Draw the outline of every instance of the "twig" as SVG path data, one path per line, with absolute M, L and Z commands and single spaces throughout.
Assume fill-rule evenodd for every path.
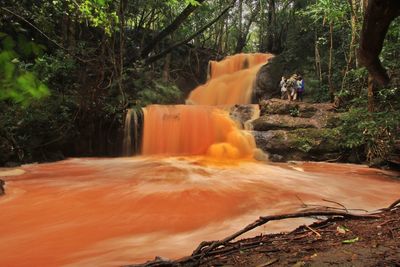
M 302 203 L 302 208 L 306 208 L 308 205 L 305 203 L 304 202 L 297 194 L 295 195 L 298 200 Z
M 387 209 L 390 210 L 394 209 L 396 206 L 400 204 L 400 199 L 397 200 L 390 205 Z
M 312 231 L 314 233 L 319 237 L 321 237 L 321 234 L 319 233 L 315 230 L 310 227 L 311 226 L 305 225 L 305 227 Z
M 338 202 L 330 200 L 324 199 L 322 199 L 323 201 L 336 204 L 344 208 L 345 211 L 348 212 L 348 209 L 342 204 Z
M 378 225 L 378 227 L 382 227 L 382 226 L 392 222 L 398 221 L 396 219 L 392 219 L 390 220 L 385 221 Z

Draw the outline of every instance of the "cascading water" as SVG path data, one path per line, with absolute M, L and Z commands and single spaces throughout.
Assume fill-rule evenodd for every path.
M 219 106 L 239 104 L 249 104 L 251 100 L 253 85 L 256 75 L 260 68 L 270 60 L 274 56 L 270 54 L 265 54 L 257 53 L 255 54 L 239 54 L 227 57 L 227 58 L 219 62 L 211 61 L 209 67 L 209 79 L 207 83 L 198 87 L 191 92 L 187 101 L 188 104 L 205 105 Z
M 238 129 L 234 121 L 230 118 L 226 111 L 210 106 L 196 106 L 184 105 L 166 106 L 152 105 L 145 109 L 144 137 L 143 138 L 143 155 L 150 155 L 158 154 L 167 155 L 206 155 L 221 158 L 250 158 L 255 147 L 255 143 L 253 137 L 249 134 Z
M 141 108 L 131 108 L 126 111 L 126 114 L 124 124 L 123 149 L 122 147 L 123 152 L 123 156 L 130 156 L 135 155 L 140 153 L 141 149 L 141 144 L 143 120 L 143 112 Z
M 144 155 L 206 155 L 222 159 L 252 158 L 256 143 L 251 135 L 239 129 L 235 123 L 229 116 L 228 107 L 237 104 L 250 104 L 253 85 L 257 73 L 262 65 L 266 64 L 272 56 L 271 54 L 240 54 L 228 57 L 220 62 L 210 62 L 210 77 L 209 81 L 193 90 L 187 101 L 188 105 L 163 106 L 159 105 L 152 105 L 145 108 L 144 115 L 144 131 L 142 151 Z
M 125 156 L 129 156 L 133 155 L 132 152 L 132 136 L 131 131 L 132 113 L 132 109 L 128 109 L 126 113 L 124 125 L 124 129 L 123 146 L 123 155 Z

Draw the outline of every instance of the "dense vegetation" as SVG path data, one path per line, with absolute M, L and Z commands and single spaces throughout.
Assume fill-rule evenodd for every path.
M 306 80 L 308 101 L 322 102 L 335 100 L 343 111 L 350 111 L 342 118 L 341 131 L 343 150 L 355 151 L 368 160 L 383 159 L 389 154 L 394 140 L 399 138 L 400 105 L 399 100 L 400 67 L 398 61 L 400 54 L 400 20 L 396 20 L 390 27 L 381 57 L 392 78 L 389 87 L 377 87 L 373 103 L 368 95 L 368 73 L 358 63 L 356 54 L 366 1 L 358 0 L 222 0 L 212 1 L 200 0 L 170 1 L 148 0 L 63 0 L 45 1 L 3 0 L 0 9 L 0 163 L 59 159 L 65 156 L 118 155 L 120 146 L 119 137 L 124 111 L 128 106 L 141 106 L 151 103 L 181 103 L 191 88 L 205 81 L 208 59 L 220 59 L 229 54 L 244 52 L 268 52 L 284 55 L 287 63 L 287 74 L 294 71 L 302 73 Z

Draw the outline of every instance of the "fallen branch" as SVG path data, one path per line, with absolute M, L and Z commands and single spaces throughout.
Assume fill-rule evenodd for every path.
M 321 210 L 315 210 L 313 211 L 305 211 L 294 213 L 259 217 L 259 219 L 248 225 L 239 231 L 221 240 L 215 241 L 203 241 L 194 251 L 191 256 L 184 257 L 175 261 L 165 260 L 158 257 L 154 260 L 143 264 L 135 265 L 129 265 L 124 267 L 164 267 L 187 266 L 183 264 L 189 264 L 190 267 L 194 264 L 197 266 L 199 260 L 208 261 L 211 259 L 204 259 L 204 257 L 212 257 L 217 255 L 222 256 L 227 256 L 233 253 L 239 249 L 244 250 L 251 249 L 258 246 L 260 242 L 264 243 L 265 239 L 249 242 L 240 242 L 238 248 L 238 243 L 229 243 L 233 240 L 245 233 L 257 227 L 272 221 L 294 218 L 322 216 L 328 217 L 322 222 L 318 222 L 308 226 L 303 226 L 303 228 L 309 230 L 317 235 L 320 235 L 317 230 L 328 226 L 331 220 L 347 218 L 350 219 L 377 219 L 382 218 L 379 213 L 367 214 L 354 214 L 343 211 Z M 398 199 L 387 208 L 382 210 L 389 210 L 395 208 L 400 204 L 400 199 Z M 290 233 L 294 233 L 301 228 L 299 228 Z M 270 251 L 275 253 L 276 249 Z M 304 236 L 299 237 L 304 239 Z M 334 203 L 333 201 L 327 201 Z M 268 237 L 270 240 L 271 236 Z
M 309 217 L 318 216 L 340 216 L 344 218 L 361 219 L 376 219 L 381 217 L 377 215 L 361 215 L 348 213 L 344 212 L 334 211 L 309 211 L 307 212 L 291 213 L 287 214 L 267 216 L 260 217 L 260 218 L 239 231 L 221 240 L 212 242 L 208 247 L 206 247 L 209 243 L 203 243 L 194 251 L 198 254 L 192 254 L 192 256 L 201 255 L 201 258 L 205 256 L 214 249 L 227 243 L 233 240 L 243 234 L 255 228 L 265 224 L 271 221 L 293 218 Z
M 330 200 L 324 199 L 322 199 L 323 201 L 336 204 L 342 207 L 343 207 L 343 208 L 347 213 L 348 211 L 348 209 L 342 204 L 338 202 Z
M 397 200 L 390 205 L 387 209 L 390 210 L 394 209 L 394 208 L 400 204 L 400 199 Z

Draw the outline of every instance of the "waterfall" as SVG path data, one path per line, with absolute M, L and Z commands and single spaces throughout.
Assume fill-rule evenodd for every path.
M 144 121 L 142 154 L 147 155 L 206 155 L 211 157 L 225 159 L 252 158 L 256 147 L 253 136 L 242 129 L 247 126 L 239 115 L 233 120 L 229 113 L 235 104 L 247 104 L 251 102 L 253 84 L 260 69 L 273 56 L 269 54 L 238 54 L 227 58 L 220 62 L 209 62 L 209 79 L 207 83 L 196 88 L 192 91 L 186 103 L 191 105 L 149 105 L 144 110 Z M 257 113 L 257 108 L 248 107 L 248 114 Z
M 143 110 L 140 108 L 130 108 L 132 109 L 127 109 L 125 117 L 124 125 L 123 148 L 123 156 L 130 156 L 135 155 L 140 153 L 141 149 L 141 142 L 143 126 Z

